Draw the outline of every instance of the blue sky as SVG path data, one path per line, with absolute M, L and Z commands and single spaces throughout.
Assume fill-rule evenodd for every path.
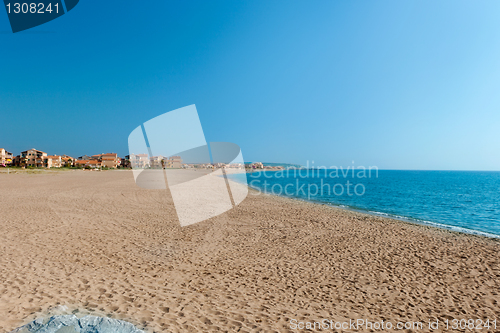
M 207 141 L 227 141 L 239 144 L 247 161 L 287 162 L 303 164 L 314 159 L 315 165 L 372 165 L 388 169 L 500 170 L 500 1 L 179 1 L 151 0 L 146 2 L 85 0 L 66 15 L 29 31 L 12 34 L 5 11 L 0 10 L 0 113 L 1 117 L 0 146 L 15 153 L 33 147 L 55 154 L 83 155 L 110 152 L 127 155 L 127 135 L 140 124 L 165 112 L 196 103 Z

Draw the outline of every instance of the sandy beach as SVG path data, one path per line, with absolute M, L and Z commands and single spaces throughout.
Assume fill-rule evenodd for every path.
M 326 319 L 337 321 L 356 319 L 398 322 L 461 319 L 496 320 L 500 330 L 500 243 L 495 240 L 436 229 L 295 200 L 251 193 L 241 205 L 215 218 L 186 227 L 180 227 L 169 192 L 162 190 L 145 190 L 136 186 L 130 171 L 67 171 L 42 174 L 0 174 L 0 332 L 8 332 L 36 318 L 58 313 L 95 314 L 126 320 L 149 332 L 292 332 L 290 321 L 310 322 Z M 442 326 L 433 332 L 446 331 Z

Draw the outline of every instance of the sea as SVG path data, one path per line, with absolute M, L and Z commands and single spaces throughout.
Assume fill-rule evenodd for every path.
M 348 169 L 291 169 L 280 171 L 256 171 L 246 174 L 247 184 L 259 192 L 283 196 L 340 207 L 375 215 L 393 218 L 420 224 L 428 225 L 460 232 L 475 234 L 500 239 L 500 172 L 472 171 L 422 171 L 362 169 Z M 230 176 L 239 181 L 244 180 L 245 174 Z

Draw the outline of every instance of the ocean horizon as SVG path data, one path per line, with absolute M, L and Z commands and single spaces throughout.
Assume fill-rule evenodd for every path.
M 245 174 L 250 187 L 262 193 L 272 194 L 324 204 L 362 212 L 460 232 L 496 238 L 500 238 L 500 171 L 454 171 L 432 170 L 370 170 L 366 169 L 364 175 L 356 169 L 331 169 L 306 168 L 277 171 L 264 170 Z M 231 175 L 233 179 L 242 181 L 242 175 Z

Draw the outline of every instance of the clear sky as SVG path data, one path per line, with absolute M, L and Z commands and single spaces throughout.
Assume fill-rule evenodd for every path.
M 127 155 L 127 138 L 131 131 L 142 123 L 165 112 L 196 103 L 207 141 L 227 141 L 240 144 L 246 161 L 304 163 L 314 160 L 316 165 L 360 165 L 396 169 L 500 170 L 500 1 L 494 1 L 231 1 L 177 1 L 155 0 L 141 1 L 83 0 L 69 13 L 51 22 L 24 32 L 12 35 L 5 10 L 0 10 L 0 146 L 16 153 L 34 147 L 52 154 L 82 155 L 116 151 L 121 156 Z

